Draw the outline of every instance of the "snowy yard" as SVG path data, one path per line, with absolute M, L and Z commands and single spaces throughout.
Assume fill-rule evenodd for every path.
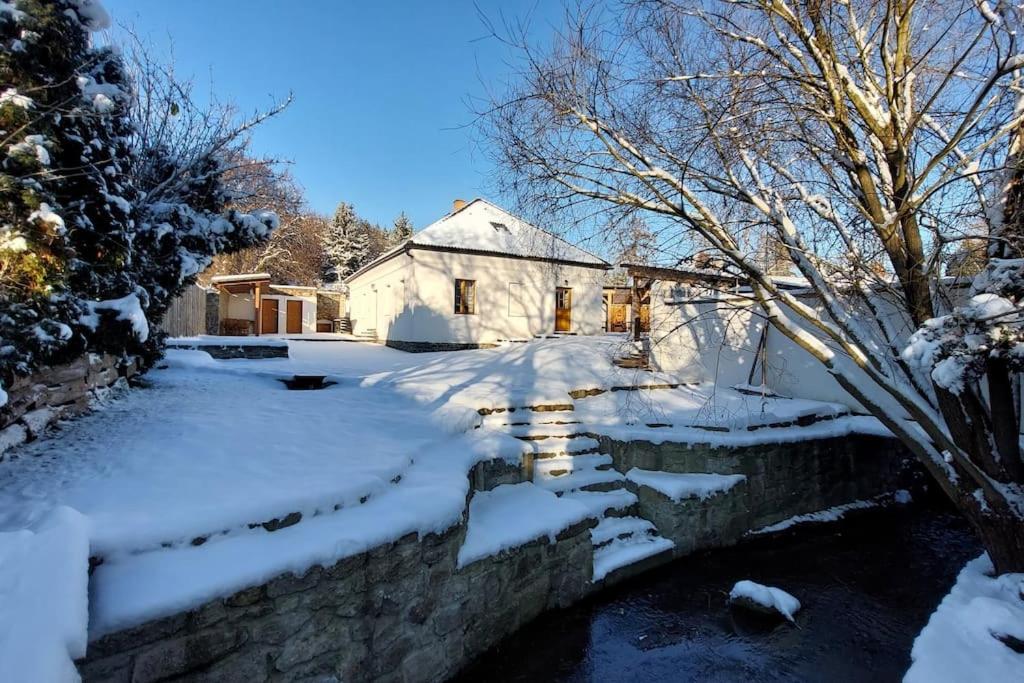
M 497 410 L 542 405 L 567 406 L 588 429 L 626 435 L 642 430 L 647 438 L 778 440 L 798 438 L 791 423 L 805 417 L 824 418 L 830 432 L 871 427 L 846 416 L 843 406 L 745 395 L 704 385 L 640 391 L 612 389 L 671 380 L 613 366 L 610 361 L 623 350 L 621 337 L 549 339 L 460 353 L 409 354 L 366 343 L 291 341 L 288 359 L 217 361 L 200 351 L 169 350 L 165 362 L 148 374 L 149 387 L 126 392 L 92 415 L 63 425 L 61 432 L 17 450 L 0 469 L 0 555 L 0 566 L 40 562 L 50 546 L 33 554 L 32 538 L 69 537 L 101 561 L 91 579 L 88 611 L 90 639 L 226 595 L 288 571 L 301 572 L 412 533 L 442 532 L 465 513 L 469 467 L 487 458 L 517 459 L 535 445 L 514 437 L 528 435 L 533 426 L 502 425 L 509 412 L 481 416 L 478 409 Z M 466 563 L 537 536 L 552 535 L 605 505 L 609 494 L 555 496 L 551 479 L 477 496 L 462 561 Z M 288 391 L 278 379 L 295 374 L 326 374 L 335 384 L 322 391 Z M 40 623 L 38 637 L 52 649 L 54 637 L 74 645 L 70 654 L 80 654 L 81 643 L 60 634 L 75 630 L 74 619 L 58 631 Z M 529 510 L 512 525 L 502 510 Z M 686 480 L 683 495 L 711 484 Z M 620 473 L 596 470 L 579 473 L 619 479 Z M 37 583 L 25 582 L 18 590 L 46 593 Z M 579 447 L 597 446 L 593 439 L 580 438 Z M 573 399 L 581 389 L 596 394 Z

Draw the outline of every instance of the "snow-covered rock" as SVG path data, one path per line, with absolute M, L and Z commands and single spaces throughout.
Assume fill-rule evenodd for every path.
M 767 586 L 748 580 L 741 580 L 735 584 L 730 593 L 729 598 L 730 604 L 742 607 L 767 614 L 778 614 L 793 623 L 794 615 L 801 607 L 799 600 L 790 594 L 778 588 Z

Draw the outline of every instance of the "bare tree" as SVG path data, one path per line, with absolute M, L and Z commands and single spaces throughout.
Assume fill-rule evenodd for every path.
M 328 220 L 307 208 L 302 188 L 286 173 L 278 172 L 273 164 L 247 164 L 241 161 L 238 166 L 247 170 L 237 177 L 229 175 L 229 181 L 234 192 L 233 207 L 241 211 L 250 211 L 262 206 L 274 212 L 279 217 L 279 226 L 265 243 L 232 253 L 218 256 L 199 278 L 206 283 L 214 275 L 253 272 L 269 272 L 275 283 L 312 286 L 319 282 L 324 263 L 323 237 Z
M 622 12 L 589 5 L 570 11 L 553 47 L 538 51 L 516 29 L 499 32 L 522 56 L 522 77 L 482 112 L 483 128 L 507 173 L 505 190 L 556 211 L 592 205 L 639 213 L 678 232 L 678 245 L 702 244 L 746 279 L 751 296 L 772 325 L 823 365 L 845 390 L 908 446 L 978 531 L 998 571 L 1024 571 L 1024 465 L 1019 444 L 1019 388 L 1022 284 L 1019 139 L 1022 124 L 1020 18 L 1010 3 L 963 0 L 632 0 Z M 942 256 L 976 231 L 981 224 L 989 244 L 989 263 L 964 294 L 944 292 Z M 813 290 L 819 305 L 811 305 L 776 284 L 758 259 L 755 238 L 768 230 Z M 943 309 L 942 300 L 959 302 L 954 310 Z

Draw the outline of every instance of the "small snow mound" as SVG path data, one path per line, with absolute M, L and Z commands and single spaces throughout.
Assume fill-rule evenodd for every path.
M 793 616 L 801 607 L 799 600 L 790 594 L 778 588 L 767 586 L 748 580 L 741 580 L 735 584 L 730 593 L 729 598 L 731 604 L 736 604 L 759 611 L 776 612 L 791 622 L 795 621 Z
M 0 533 L 0 668 L 4 673 L 4 680 L 69 682 L 80 680 L 73 661 L 85 655 L 87 646 L 89 533 L 87 519 L 70 507 L 58 507 L 35 529 Z
M 1024 639 L 1024 574 L 1005 574 L 993 577 L 993 565 L 986 554 L 968 563 L 958 576 L 956 584 L 940 604 L 914 642 L 911 654 L 912 664 L 904 678 L 904 683 L 933 683 L 967 681 L 1024 681 L 1024 657 L 998 638 Z

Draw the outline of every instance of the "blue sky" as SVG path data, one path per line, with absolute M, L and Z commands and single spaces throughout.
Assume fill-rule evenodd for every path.
M 419 229 L 446 213 L 455 197 L 495 196 L 489 182 L 491 166 L 469 126 L 473 118 L 469 99 L 505 81 L 511 73 L 507 48 L 489 37 L 478 11 L 494 19 L 530 18 L 533 37 L 544 39 L 560 14 L 559 3 L 542 0 L 469 0 L 369 2 L 314 0 L 104 0 L 116 23 L 129 25 L 166 56 L 173 50 L 177 73 L 193 77 L 202 90 L 212 84 L 219 97 L 237 103 L 245 112 L 264 107 L 292 91 L 295 101 L 283 115 L 265 125 L 254 137 L 255 151 L 292 160 L 291 171 L 305 189 L 311 208 L 329 214 L 339 200 L 350 201 L 365 218 L 387 225 L 404 209 Z

